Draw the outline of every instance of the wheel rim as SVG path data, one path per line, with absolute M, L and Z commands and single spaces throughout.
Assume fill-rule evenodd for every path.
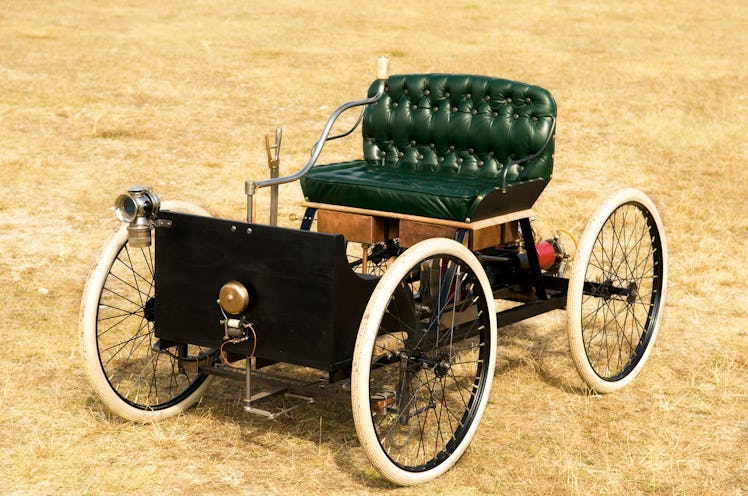
M 662 243 L 656 220 L 650 211 L 638 202 L 629 202 L 621 205 L 610 214 L 599 231 L 592 247 L 584 279 L 585 283 L 582 297 L 581 322 L 583 345 L 591 368 L 602 380 L 617 381 L 631 373 L 638 365 L 645 353 L 656 330 L 663 292 L 664 270 Z
M 425 259 L 406 275 L 390 297 L 390 302 L 382 317 L 372 355 L 369 377 L 369 391 L 371 420 L 380 447 L 393 464 L 409 472 L 423 472 L 438 466 L 452 455 L 462 443 L 477 415 L 486 384 L 489 359 L 493 345 L 490 341 L 490 325 L 487 304 L 477 277 L 470 267 L 456 257 L 436 255 Z
M 114 392 L 129 405 L 142 410 L 162 410 L 182 402 L 204 382 L 207 376 L 196 372 L 197 358 L 209 356 L 212 350 L 189 345 L 179 345 L 154 351 L 160 345 L 154 334 L 154 304 L 155 300 L 154 263 L 154 248 L 131 248 L 124 242 L 114 259 L 104 282 L 99 299 L 96 320 L 97 349 L 102 372 Z

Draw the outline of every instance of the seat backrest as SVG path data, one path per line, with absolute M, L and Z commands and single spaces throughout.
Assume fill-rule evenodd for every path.
M 551 178 L 554 148 L 553 137 L 556 106 L 551 93 L 539 87 L 509 80 L 470 75 L 414 74 L 392 76 L 388 79 L 383 97 L 365 110 L 362 127 L 364 160 L 388 167 L 408 169 L 418 173 L 480 178 L 499 182 L 505 166 L 511 167 L 506 173 L 507 184 Z M 520 164 L 512 163 L 540 152 L 538 156 Z M 376 93 L 376 80 L 369 89 L 370 96 Z

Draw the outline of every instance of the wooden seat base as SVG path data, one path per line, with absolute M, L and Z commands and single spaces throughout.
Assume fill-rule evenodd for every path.
M 516 239 L 518 234 L 517 225 L 518 220 L 535 216 L 531 209 L 522 210 L 470 223 L 352 207 L 308 202 L 303 202 L 304 207 L 317 209 L 317 230 L 320 232 L 341 234 L 349 241 L 372 244 L 391 239 L 398 238 L 401 246 L 408 247 L 422 240 L 437 237 L 455 238 L 458 229 L 467 230 L 466 244 L 472 251 L 510 242 Z

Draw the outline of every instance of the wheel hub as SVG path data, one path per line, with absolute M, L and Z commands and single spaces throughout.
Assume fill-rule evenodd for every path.
M 451 368 L 451 363 L 448 356 L 445 354 L 440 354 L 437 358 L 436 363 L 434 367 L 434 372 L 438 378 L 443 378 L 448 373 Z
M 149 322 L 154 322 L 155 318 L 155 298 L 151 297 L 146 302 L 143 308 L 144 318 Z
M 599 287 L 599 296 L 603 298 L 606 302 L 611 298 L 612 294 L 611 288 L 613 287 L 613 283 L 610 279 L 606 279 Z
M 637 282 L 632 282 L 627 289 L 627 296 L 626 300 L 629 305 L 633 304 L 638 296 L 638 287 L 636 283 Z

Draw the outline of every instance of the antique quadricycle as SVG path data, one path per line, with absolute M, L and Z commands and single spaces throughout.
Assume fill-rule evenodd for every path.
M 532 85 L 484 76 L 432 74 L 388 76 L 386 59 L 378 59 L 378 75 L 366 98 L 342 105 L 330 116 L 305 168 L 290 176 L 278 177 L 278 132 L 273 156 L 268 142 L 271 179 L 246 182 L 247 221 L 216 219 L 197 206 L 181 202 L 162 202 L 150 188 L 131 188 L 114 203 L 122 225 L 104 247 L 83 294 L 81 329 L 89 379 L 102 402 L 119 416 L 136 421 L 152 421 L 180 413 L 200 399 L 216 375 L 244 383 L 243 408 L 271 418 L 298 404 L 324 398 L 351 402 L 355 427 L 363 450 L 386 478 L 401 485 L 429 481 L 452 467 L 470 443 L 486 405 L 494 373 L 498 328 L 556 309 L 566 309 L 571 353 L 578 371 L 591 390 L 606 394 L 627 385 L 640 371 L 652 348 L 662 314 L 667 280 L 666 248 L 662 220 L 649 197 L 631 188 L 615 194 L 593 214 L 571 258 L 558 238 L 537 240 L 531 225 L 534 204 L 552 176 L 556 106 L 549 92 Z M 277 227 L 277 185 L 298 180 L 303 190 L 306 210 L 299 230 Z M 364 158 L 328 165 L 315 165 L 326 141 L 351 134 L 361 124 Z M 271 187 L 270 224 L 255 222 L 254 201 L 258 188 Z M 364 107 L 350 132 L 330 137 L 337 116 L 351 107 Z M 352 259 L 350 247 L 362 248 Z

